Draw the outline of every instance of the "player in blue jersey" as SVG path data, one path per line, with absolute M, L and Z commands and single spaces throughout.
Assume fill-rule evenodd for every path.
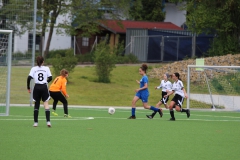
M 50 112 L 48 102 L 50 98 L 50 96 L 48 88 L 48 84 L 52 79 L 52 75 L 50 71 L 49 67 L 43 66 L 44 60 L 44 58 L 40 56 L 39 56 L 36 58 L 37 66 L 31 68 L 29 75 L 27 79 L 27 88 L 29 93 L 31 93 L 30 87 L 30 83 L 31 79 L 34 79 L 35 85 L 33 91 L 33 101 L 35 102 L 34 107 L 34 125 L 32 126 L 37 127 L 38 125 L 38 117 L 40 105 L 40 103 L 41 99 L 44 103 L 45 113 L 47 124 L 48 127 L 51 127 L 50 118 Z
M 170 103 L 169 107 L 170 113 L 171 116 L 170 121 L 175 121 L 174 113 L 173 109 L 175 106 L 175 110 L 179 112 L 185 112 L 187 114 L 187 118 L 191 117 L 190 116 L 190 110 L 188 109 L 183 109 L 182 107 L 184 100 L 184 98 L 188 98 L 188 96 L 185 90 L 182 82 L 180 78 L 180 74 L 177 72 L 172 75 L 172 78 L 174 81 L 172 88 L 172 91 L 170 91 L 163 97 L 166 97 L 174 93 L 176 94 L 174 96 Z
M 159 89 L 162 88 L 162 97 L 158 103 L 156 105 L 157 109 L 158 107 L 159 109 L 160 105 L 164 104 L 165 108 L 168 109 L 169 107 L 167 103 L 169 99 L 169 96 L 165 97 L 164 96 L 168 93 L 166 92 L 171 91 L 172 87 L 172 83 L 168 80 L 169 78 L 169 74 L 165 73 L 163 76 L 163 80 L 161 80 L 161 82 L 159 86 L 155 87 L 155 89 Z M 145 115 L 150 119 L 152 119 L 155 115 L 158 112 L 154 111 L 151 115 Z
M 153 106 L 149 106 L 148 103 L 149 92 L 148 89 L 148 78 L 146 74 L 146 73 L 148 66 L 146 64 L 142 64 L 142 65 L 139 69 L 139 74 L 143 76 L 142 77 L 140 81 L 136 80 L 139 85 L 140 83 L 140 88 L 136 89 L 135 91 L 136 93 L 132 101 L 132 115 L 127 119 L 136 119 L 135 111 L 136 109 L 136 102 L 140 99 L 142 100 L 143 106 L 145 109 L 149 109 L 158 112 L 160 115 L 161 118 L 163 115 L 162 111 L 159 109 Z

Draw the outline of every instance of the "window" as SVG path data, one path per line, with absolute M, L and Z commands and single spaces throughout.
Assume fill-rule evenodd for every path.
M 82 37 L 82 46 L 89 46 L 89 38 L 87 37 Z

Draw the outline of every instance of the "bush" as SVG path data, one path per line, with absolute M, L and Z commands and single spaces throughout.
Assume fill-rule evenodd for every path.
M 60 50 L 53 50 L 49 51 L 49 52 L 46 57 L 47 58 L 55 58 L 57 54 L 58 55 L 61 55 L 59 56 L 65 57 L 67 52 L 70 50 L 68 49 L 62 49 Z M 73 51 L 72 54 L 73 56 Z
M 94 54 L 92 53 L 87 53 L 85 54 L 80 54 L 76 55 L 76 56 L 78 60 L 78 62 L 82 63 L 87 62 L 92 62 L 93 64 L 94 60 Z
M 58 54 L 54 56 L 56 57 L 55 58 L 51 58 L 51 62 L 50 63 L 52 64 L 54 71 L 54 75 L 57 76 L 59 75 L 61 70 L 64 69 L 68 70 L 69 74 L 71 71 L 72 73 L 74 69 L 77 64 L 77 59 L 73 54 L 73 50 L 71 49 L 67 50 L 66 51 L 64 54 L 66 56 L 62 56 Z
M 113 69 L 115 66 L 115 62 L 116 58 L 115 53 L 111 50 L 109 45 L 105 43 L 107 42 L 106 41 L 102 41 L 97 47 L 94 53 L 94 62 L 96 66 L 95 65 L 96 71 L 96 73 L 98 77 L 98 82 L 109 83 L 110 83 L 110 73 Z

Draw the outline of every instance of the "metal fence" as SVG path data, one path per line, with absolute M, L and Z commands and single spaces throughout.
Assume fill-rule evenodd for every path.
M 139 61 L 144 62 L 158 62 L 177 61 L 182 60 L 186 58 L 191 58 L 202 57 L 206 53 L 210 46 L 213 36 L 205 35 L 195 35 L 189 31 L 179 30 L 173 31 L 175 30 L 159 30 L 137 29 L 127 29 L 126 36 L 126 41 L 125 54 L 132 54 L 137 57 Z
M 35 55 L 37 49 L 35 45 L 35 32 L 34 23 L 36 19 L 36 6 L 37 0 L 26 0 L 4 1 L 0 1 L 0 30 L 13 30 L 12 45 L 12 60 L 11 64 L 12 64 L 11 70 L 12 70 L 11 74 L 10 97 L 10 104 L 17 104 L 21 103 L 26 104 L 31 104 L 31 95 L 27 91 L 26 81 L 31 67 L 34 63 Z M 1 65 L 6 65 L 7 54 L 6 55 L 1 56 Z

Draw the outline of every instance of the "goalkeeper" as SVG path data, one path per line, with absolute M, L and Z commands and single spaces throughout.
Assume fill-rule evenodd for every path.
M 54 116 L 58 116 L 58 114 L 56 112 L 56 108 L 58 101 L 62 102 L 64 111 L 64 117 L 72 118 L 70 117 L 72 116 L 68 115 L 68 103 L 67 98 L 70 96 L 67 93 L 66 89 L 67 79 L 66 79 L 68 76 L 68 71 L 66 69 L 62 69 L 60 72 L 60 76 L 56 77 L 52 84 L 51 84 L 49 89 L 50 93 L 50 95 L 53 99 L 54 100 L 53 103 L 52 113 Z

